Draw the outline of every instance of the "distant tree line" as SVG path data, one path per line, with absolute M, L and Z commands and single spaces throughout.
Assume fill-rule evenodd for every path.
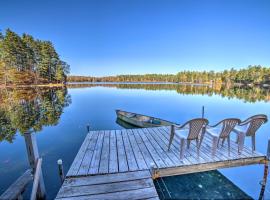
M 27 34 L 20 36 L 14 32 L 9 29 L 7 29 L 4 35 L 0 31 L 0 84 L 8 85 L 13 84 L 19 85 L 20 84 L 27 84 L 62 83 L 66 81 L 67 75 L 69 72 L 69 65 L 65 62 L 61 60 L 53 45 L 50 41 L 46 41 L 38 40 Z
M 67 80 L 70 82 L 173 82 L 192 83 L 207 84 L 211 83 L 220 84 L 236 84 L 234 83 L 243 84 L 270 84 L 270 68 L 266 67 L 263 67 L 259 65 L 254 66 L 248 66 L 247 68 L 238 70 L 235 69 L 225 70 L 221 72 L 207 71 L 201 71 L 203 72 L 195 71 L 183 71 L 176 74 L 156 74 L 134 75 L 124 75 L 101 77 L 77 76 L 69 76 Z

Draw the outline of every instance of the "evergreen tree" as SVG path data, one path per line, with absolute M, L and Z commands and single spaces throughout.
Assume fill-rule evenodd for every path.
M 65 62 L 61 61 L 52 43 L 48 41 L 35 40 L 31 35 L 23 34 L 22 37 L 13 32 L 9 29 L 7 29 L 5 35 L 0 34 L 0 84 L 29 84 L 65 82 L 67 75 L 69 67 Z

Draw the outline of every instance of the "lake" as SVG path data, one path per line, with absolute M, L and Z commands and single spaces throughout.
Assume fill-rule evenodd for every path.
M 35 131 L 39 152 L 43 159 L 42 167 L 48 199 L 54 198 L 61 185 L 58 174 L 57 161 L 60 157 L 63 161 L 65 173 L 67 172 L 79 148 L 87 133 L 85 125 L 90 124 L 91 130 L 118 129 L 124 129 L 116 121 L 115 109 L 121 109 L 153 116 L 182 124 L 192 118 L 201 117 L 202 106 L 205 106 L 205 116 L 212 125 L 225 118 L 236 117 L 243 120 L 252 115 L 261 113 L 269 116 L 270 110 L 270 89 L 230 87 L 218 86 L 213 87 L 202 85 L 160 84 L 124 84 L 106 83 L 92 84 L 87 83 L 83 84 L 71 84 L 61 88 L 16 88 L 0 89 L 0 194 L 29 167 L 23 134 L 27 131 Z M 248 195 L 255 199 L 259 198 L 260 186 L 259 182 L 263 179 L 263 166 L 255 165 L 228 169 L 218 170 Z M 257 133 L 256 146 L 258 151 L 265 153 L 270 132 L 270 122 L 261 127 Z M 250 137 L 245 144 L 250 146 Z M 269 192 L 265 191 L 266 196 L 270 197 Z M 30 194 L 28 188 L 26 195 Z M 267 184 L 267 190 L 270 189 Z

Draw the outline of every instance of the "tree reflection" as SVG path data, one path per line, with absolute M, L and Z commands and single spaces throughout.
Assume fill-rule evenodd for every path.
M 104 84 L 71 84 L 67 86 L 70 88 L 93 87 L 100 86 L 107 87 L 111 87 L 123 89 L 133 89 L 156 90 L 175 90 L 178 94 L 199 95 L 206 95 L 210 96 L 215 95 L 219 95 L 222 97 L 226 97 L 230 99 L 235 98 L 242 100 L 245 102 L 252 102 L 254 103 L 260 101 L 270 102 L 270 89 L 261 87 L 252 87 L 244 86 L 246 87 L 234 86 L 229 87 L 221 84 L 212 86 L 210 85 L 188 84 L 157 84 L 159 83 L 153 84 L 127 84 L 123 83 L 119 84 L 110 84 L 106 83 Z
M 0 89 L 0 141 L 6 140 L 7 141 L 12 142 L 14 138 L 17 131 L 22 134 L 30 130 L 36 132 L 41 131 L 44 126 L 52 126 L 57 124 L 62 113 L 63 113 L 63 109 L 71 103 L 71 99 L 67 92 L 67 89 L 64 87 L 52 88 L 42 88 L 10 88 Z

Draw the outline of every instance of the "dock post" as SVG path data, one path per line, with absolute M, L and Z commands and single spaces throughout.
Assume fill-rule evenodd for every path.
M 58 166 L 59 174 L 61 181 L 61 183 L 63 183 L 65 178 L 63 166 L 63 162 L 62 159 L 59 159 L 57 162 Z
M 87 133 L 89 133 L 90 129 L 90 124 L 87 124 Z
M 267 153 L 267 158 L 269 161 L 270 155 L 270 140 L 268 140 Z
M 155 170 L 155 165 L 156 164 L 152 163 L 150 165 L 150 172 L 153 180 L 156 180 L 154 179 L 158 178 L 158 174 L 156 168 Z
M 261 185 L 261 189 L 259 199 L 260 200 L 264 199 L 264 194 L 267 181 L 269 166 L 268 167 L 270 155 L 270 140 L 268 140 L 267 152 L 267 156 L 264 162 L 264 174 L 263 179 L 260 183 Z
M 202 118 L 204 118 L 205 113 L 205 109 L 203 105 L 202 107 Z
M 25 142 L 28 156 L 29 163 L 32 169 L 32 174 L 35 174 L 37 161 L 38 161 L 39 157 L 38 146 L 37 148 L 36 138 L 34 134 L 30 132 L 25 132 L 27 133 L 24 133 Z M 43 177 L 42 170 L 40 172 L 40 176 L 38 185 L 37 196 L 38 199 L 45 199 L 46 197 L 46 193 L 44 181 Z

